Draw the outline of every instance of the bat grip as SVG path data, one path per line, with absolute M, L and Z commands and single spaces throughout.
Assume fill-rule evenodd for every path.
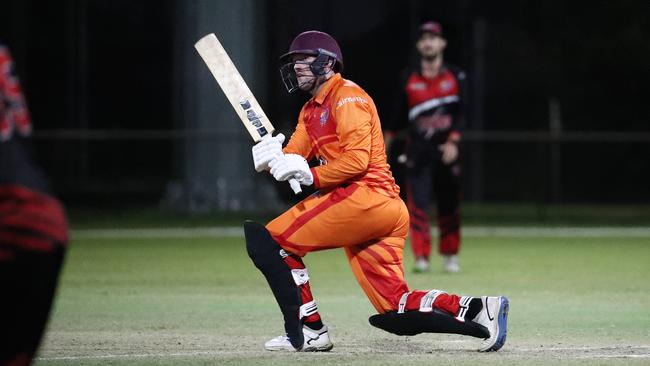
M 295 194 L 298 194 L 302 192 L 302 190 L 300 184 L 295 178 L 292 178 L 288 180 L 291 187 Z

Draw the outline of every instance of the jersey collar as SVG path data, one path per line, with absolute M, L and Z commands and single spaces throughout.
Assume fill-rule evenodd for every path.
M 323 86 L 317 95 L 312 98 L 312 100 L 321 105 L 325 99 L 330 92 L 338 85 L 343 82 L 342 77 L 340 73 L 337 73 L 334 75 L 323 84 Z
M 436 78 L 443 74 L 444 73 L 446 73 L 448 69 L 446 64 L 444 63 L 443 63 L 438 73 L 435 78 Z M 414 70 L 417 75 L 423 78 L 427 78 L 423 75 L 422 68 L 419 66 L 414 69 L 415 70 Z

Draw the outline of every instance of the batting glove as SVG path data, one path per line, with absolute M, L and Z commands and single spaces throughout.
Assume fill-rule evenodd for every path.
M 284 135 L 280 133 L 274 137 L 270 135 L 266 135 L 262 140 L 252 147 L 252 152 L 255 170 L 259 172 L 270 169 L 269 163 L 275 159 L 283 155 L 282 146 L 285 139 Z
M 270 172 L 277 181 L 285 181 L 294 177 L 301 185 L 309 186 L 313 184 L 313 176 L 306 160 L 302 156 L 295 154 L 284 154 L 284 155 L 270 162 L 269 165 L 271 169 Z

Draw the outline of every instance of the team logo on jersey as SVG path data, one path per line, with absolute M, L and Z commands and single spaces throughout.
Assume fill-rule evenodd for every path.
M 432 115 L 427 116 L 425 115 L 419 116 L 416 121 L 417 127 L 418 132 L 427 140 L 431 139 L 437 131 L 444 131 L 449 129 L 452 124 L 452 120 L 451 115 L 445 114 L 439 109 Z
M 329 108 L 328 110 L 327 108 L 323 110 L 320 115 L 320 125 L 323 126 L 326 124 L 329 116 Z
M 414 82 L 416 83 L 412 83 L 409 85 L 409 89 L 416 91 L 424 90 L 427 88 L 427 84 L 423 82 Z

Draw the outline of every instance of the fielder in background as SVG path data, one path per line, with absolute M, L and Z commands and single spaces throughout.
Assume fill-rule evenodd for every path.
M 61 204 L 51 195 L 47 181 L 33 162 L 28 145 L 32 127 L 19 82 L 13 70 L 12 58 L 7 47 L 0 43 L 0 334 L 0 365 L 29 365 L 35 354 L 47 322 L 68 238 L 67 223 Z
M 300 33 L 292 42 L 289 51 L 281 57 L 281 73 L 289 93 L 300 90 L 313 95 L 300 111 L 296 129 L 285 148 L 283 135 L 268 136 L 252 148 L 255 168 L 259 171 L 268 170 L 278 182 L 294 178 L 304 186 L 313 186 L 318 190 L 266 225 L 248 221 L 244 225 L 248 254 L 265 277 L 283 314 L 285 335 L 274 338 L 265 343 L 266 350 L 311 351 L 329 351 L 333 347 L 327 327 L 323 323 L 310 288 L 310 277 L 302 259 L 309 252 L 343 247 L 357 281 L 378 313 L 370 318 L 371 325 L 399 335 L 412 335 L 425 332 L 457 333 L 484 339 L 479 351 L 497 351 L 505 343 L 507 327 L 508 301 L 506 297 L 481 297 L 459 296 L 439 290 L 411 290 L 405 282 L 403 268 L 403 251 L 409 224 L 408 212 L 387 164 L 383 137 L 377 110 L 372 99 L 358 85 L 342 77 L 343 59 L 338 43 L 328 34 L 317 31 Z M 318 161 L 320 165 L 310 168 L 308 160 Z
M 461 138 L 460 129 L 462 114 L 462 90 L 465 78 L 465 74 L 444 62 L 443 55 L 446 45 L 440 24 L 436 22 L 426 22 L 419 27 L 419 37 L 415 45 L 420 56 L 419 64 L 407 73 L 397 100 L 399 107 L 394 111 L 390 125 L 385 126 L 385 140 L 388 149 L 400 130 L 408 130 L 406 139 L 405 152 L 399 154 L 398 161 L 406 164 L 405 175 L 406 194 L 410 216 L 411 247 L 416 258 L 414 272 L 425 272 L 429 270 L 429 260 L 431 249 L 431 232 L 428 212 L 432 198 L 431 193 L 435 193 L 437 208 L 437 225 L 439 233 L 438 250 L 443 257 L 443 266 L 446 271 L 453 273 L 460 271 L 458 256 L 460 244 L 460 169 L 458 145 Z

